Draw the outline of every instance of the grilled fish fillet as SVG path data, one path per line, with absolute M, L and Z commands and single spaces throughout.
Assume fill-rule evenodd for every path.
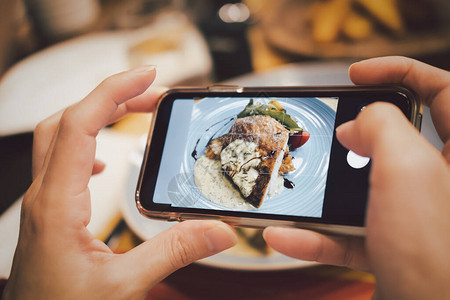
M 249 162 L 245 161 L 238 164 L 236 163 L 222 162 L 223 168 L 239 189 L 247 202 L 258 208 L 262 203 L 271 187 L 275 182 L 281 167 L 286 152 L 289 133 L 280 123 L 271 117 L 262 115 L 237 118 L 229 133 L 217 139 L 211 141 L 207 147 L 206 154 L 210 159 L 220 159 L 222 153 L 228 146 L 243 145 L 252 145 L 256 144 L 256 149 L 257 157 L 254 155 L 249 155 Z M 241 181 L 243 176 L 239 177 L 239 172 L 250 173 L 254 170 L 257 170 L 257 175 L 253 177 L 251 191 L 248 191 L 248 185 L 244 186 Z M 290 165 L 291 163 L 290 159 L 285 159 Z M 256 157 L 259 160 L 255 166 Z M 236 143 L 232 143 L 238 140 L 242 142 Z M 252 164 L 252 168 L 247 166 Z

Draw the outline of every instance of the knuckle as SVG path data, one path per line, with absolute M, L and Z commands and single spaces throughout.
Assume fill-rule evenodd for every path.
M 72 107 L 67 107 L 62 114 L 60 121 L 60 125 L 61 129 L 68 130 L 66 129 L 71 128 L 76 125 L 76 117 L 74 113 L 74 111 Z
M 27 192 L 23 199 L 21 210 L 21 215 L 20 222 L 22 230 L 26 230 L 29 233 L 35 235 L 39 233 L 42 226 L 42 213 L 37 209 L 36 200 L 36 192 Z
M 106 78 L 101 82 L 99 86 L 115 86 L 119 82 L 121 77 L 123 77 L 124 72 L 120 73 L 114 74 Z
M 312 257 L 311 258 L 312 261 L 322 262 L 324 260 L 325 252 L 325 238 L 324 240 L 323 236 L 319 235 L 319 240 L 316 248 Z
M 168 253 L 171 266 L 175 269 L 185 266 L 192 262 L 194 258 L 194 252 L 192 248 L 185 241 L 183 233 L 177 229 L 173 228 L 170 238 Z
M 34 186 L 33 185 L 37 182 L 33 182 L 29 189 L 25 193 L 23 198 L 22 201 L 21 212 L 26 211 L 30 209 L 32 201 L 33 198 L 35 193 L 34 188 Z
M 354 253 L 352 244 L 351 240 L 347 238 L 345 244 L 344 251 L 342 259 L 342 264 L 345 266 L 351 266 L 354 260 Z
M 35 137 L 39 137 L 45 135 L 50 132 L 53 128 L 53 124 L 52 123 L 49 119 L 45 119 L 37 124 L 34 131 L 34 135 Z

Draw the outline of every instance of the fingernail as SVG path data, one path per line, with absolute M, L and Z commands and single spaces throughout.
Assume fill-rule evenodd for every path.
M 268 229 L 269 230 L 271 230 L 272 226 L 271 226 L 264 228 L 264 229 L 262 233 L 262 236 L 265 241 L 266 238 Z
M 344 123 L 339 126 L 335 129 L 337 135 L 338 134 L 339 134 L 346 130 L 351 124 L 350 122 L 345 122 L 347 123 Z
M 237 243 L 237 236 L 229 226 L 223 223 L 218 223 L 212 227 L 204 232 L 205 241 L 209 250 L 214 253 L 220 252 L 233 246 Z
M 286 233 L 292 232 L 292 230 L 297 230 L 297 228 L 284 227 L 272 226 L 268 226 L 270 227 L 266 227 L 263 232 L 263 238 L 265 238 L 266 237 L 268 233 L 266 232 L 270 231 L 273 233 L 281 234 Z
M 356 62 L 355 62 L 350 66 L 354 65 L 365 62 L 366 61 L 371 60 L 369 59 L 364 59 L 360 60 Z
M 350 73 L 352 68 L 360 64 L 363 64 L 367 61 L 371 59 L 364 59 L 362 60 L 361 60 L 357 62 L 352 63 L 349 67 L 348 69 L 348 73 Z
M 95 164 L 96 164 L 100 167 L 104 168 L 106 165 L 104 162 L 98 159 L 95 159 Z
M 154 65 L 146 65 L 138 67 L 137 67 L 132 70 L 132 71 L 137 73 L 144 72 L 148 72 L 156 70 L 156 66 Z

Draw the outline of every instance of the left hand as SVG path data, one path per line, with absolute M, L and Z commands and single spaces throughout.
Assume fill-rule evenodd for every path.
M 83 100 L 42 122 L 37 126 L 34 137 L 33 164 L 33 182 L 23 199 L 20 232 L 11 274 L 4 293 L 4 299 L 90 299 L 143 298 L 153 286 L 174 271 L 199 259 L 215 254 L 236 244 L 236 235 L 229 226 L 217 221 L 196 221 L 180 223 L 124 254 L 115 254 L 101 241 L 94 238 L 86 227 L 90 220 L 90 198 L 88 183 L 92 174 L 100 172 L 103 166 L 95 161 L 96 136 L 101 128 L 129 112 L 147 112 L 153 109 L 158 95 L 148 88 L 155 78 L 155 69 L 151 67 L 142 67 L 131 71 L 118 74 L 105 80 Z

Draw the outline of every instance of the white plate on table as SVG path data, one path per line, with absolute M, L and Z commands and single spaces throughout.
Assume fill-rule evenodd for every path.
M 205 40 L 184 14 L 173 13 L 162 16 L 148 26 L 134 30 L 114 31 L 107 31 L 88 34 L 59 43 L 38 52 L 22 60 L 8 70 L 0 79 L 0 136 L 16 134 L 33 130 L 39 122 L 58 111 L 82 99 L 103 80 L 113 74 L 121 72 L 137 66 L 149 64 L 157 66 L 157 76 L 152 86 L 169 86 L 182 82 L 208 79 L 212 66 L 210 55 Z M 136 50 L 136 46 L 146 42 L 151 44 L 152 41 L 164 38 L 180 28 L 184 31 L 174 49 L 146 53 Z

